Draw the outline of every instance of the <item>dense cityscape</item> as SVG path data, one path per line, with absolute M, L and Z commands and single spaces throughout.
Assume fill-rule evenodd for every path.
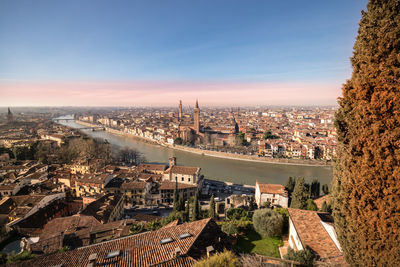
M 200 110 L 198 100 L 195 104 L 193 110 L 189 108 L 184 109 L 181 100 L 177 109 L 141 109 L 121 110 L 103 114 L 83 114 L 75 116 L 82 123 L 90 127 L 103 126 L 105 130 L 137 137 L 164 145 L 172 146 L 176 145 L 208 150 L 245 155 L 257 155 L 258 157 L 331 161 L 336 156 L 336 135 L 333 123 L 335 108 L 316 108 L 227 108 L 223 109 L 207 108 Z
M 274 1 L 209 1 L 138 1 L 132 0 L 98 1 L 2 0 L 0 4 L 0 172 L 0 266 L 31 267 L 95 267 L 104 266 L 127 267 L 268 267 L 291 266 L 319 267 L 400 266 L 400 89 L 400 0 Z

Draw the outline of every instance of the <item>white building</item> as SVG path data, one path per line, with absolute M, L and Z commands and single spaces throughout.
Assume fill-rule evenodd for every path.
M 257 181 L 256 184 L 255 195 L 255 199 L 258 206 L 259 207 L 263 206 L 265 202 L 269 202 L 274 206 L 283 207 L 287 208 L 288 206 L 288 194 L 284 186 L 277 184 L 262 184 Z

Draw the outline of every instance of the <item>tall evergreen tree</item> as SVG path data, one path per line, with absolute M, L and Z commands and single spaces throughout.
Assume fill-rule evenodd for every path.
M 319 197 L 320 195 L 320 183 L 317 179 L 313 179 L 312 183 L 311 184 L 311 196 L 315 198 Z
M 298 178 L 295 185 L 292 195 L 292 198 L 290 207 L 293 208 L 302 209 L 306 209 L 307 207 L 307 201 L 309 198 L 309 192 L 306 186 L 305 187 L 305 182 L 304 178 Z
M 212 195 L 210 199 L 209 209 L 208 214 L 209 212 L 208 216 L 211 218 L 216 218 L 216 206 L 214 198 L 214 195 Z
M 400 266 L 400 217 L 399 213 L 400 193 L 400 51 L 400 0 L 383 1 L 379 0 L 370 0 L 367 6 L 367 12 L 363 11 L 351 61 L 353 68 L 352 76 L 343 87 L 343 97 L 339 99 L 339 109 L 336 115 L 336 124 L 338 144 L 338 157 L 335 167 L 332 193 L 333 197 L 333 211 L 338 237 L 347 262 L 353 266 Z
M 185 221 L 189 221 L 190 213 L 190 204 L 188 199 L 186 202 L 186 203 L 184 215 Z
M 174 193 L 173 206 L 173 211 L 177 211 L 179 210 L 179 206 L 180 206 L 179 200 L 178 185 L 177 179 L 176 177 Z
M 329 188 L 327 184 L 325 184 L 322 186 L 322 190 L 325 195 L 328 195 L 329 193 Z
M 292 177 L 289 177 L 286 183 L 285 188 L 288 192 L 290 195 L 293 191 L 296 183 L 296 179 Z
M 196 221 L 196 220 L 200 219 L 200 206 L 198 198 L 198 193 L 196 192 L 193 203 L 192 217 L 192 221 Z

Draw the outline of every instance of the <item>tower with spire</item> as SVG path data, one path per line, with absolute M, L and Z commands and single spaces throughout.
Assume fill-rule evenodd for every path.
M 8 108 L 7 119 L 8 123 L 11 123 L 13 120 L 13 115 L 9 107 Z
M 194 123 L 193 127 L 197 134 L 200 132 L 200 120 L 199 115 L 200 117 L 200 111 L 198 103 L 198 100 L 196 99 L 195 109 L 194 107 L 193 112 L 193 123 Z
M 179 103 L 178 118 L 180 122 L 182 119 L 182 100 L 181 99 Z

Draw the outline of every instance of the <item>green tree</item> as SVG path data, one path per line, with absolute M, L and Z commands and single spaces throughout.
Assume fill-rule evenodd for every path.
M 253 217 L 253 221 L 254 229 L 261 235 L 265 237 L 280 236 L 282 235 L 283 224 L 284 220 L 281 214 L 278 213 L 270 209 L 259 209 L 254 212 Z
M 192 221 L 195 221 L 200 219 L 200 206 L 198 198 L 198 193 L 196 192 L 193 203 L 192 217 Z
M 306 209 L 309 210 L 313 211 L 317 211 L 318 210 L 317 206 L 313 200 L 312 199 L 308 199 L 306 203 L 307 203 Z
M 289 177 L 287 181 L 286 182 L 285 188 L 288 192 L 290 195 L 293 191 L 296 183 L 296 179 L 292 177 Z
M 239 208 L 231 208 L 226 211 L 226 216 L 228 219 L 229 220 L 244 220 L 248 219 L 248 213 L 245 209 Z
M 283 233 L 287 233 L 289 229 L 289 217 L 288 210 L 285 208 L 275 208 L 274 211 L 282 215 L 283 219 L 283 223 L 282 230 Z
M 345 84 L 342 89 L 343 97 L 339 99 L 339 108 L 337 112 L 335 121 L 338 143 L 337 152 L 338 158 L 335 165 L 332 194 L 333 198 L 333 212 L 337 234 L 347 262 L 352 266 L 400 266 L 400 227 L 399 210 L 400 196 L 399 192 L 400 178 L 400 170 L 399 166 L 400 158 L 400 86 L 400 0 L 387 1 L 370 0 L 367 6 L 367 12 L 363 11 L 351 61 L 353 69 L 352 77 Z
M 290 207 L 293 208 L 302 209 L 306 209 L 307 205 L 307 200 L 309 197 L 309 193 L 305 184 L 304 178 L 298 178 L 297 180 L 292 194 L 292 198 Z
M 311 191 L 311 196 L 314 198 L 316 198 L 320 196 L 320 183 L 317 179 L 313 179 L 313 180 L 310 187 Z
M 186 201 L 185 212 L 185 217 L 184 217 L 186 222 L 188 222 L 190 217 L 190 206 L 189 201 Z
M 143 232 L 145 227 L 144 228 L 144 224 L 142 223 L 136 223 L 138 224 L 133 224 L 131 228 L 130 229 L 130 235 L 132 235 Z
M 212 218 L 216 218 L 217 217 L 216 212 L 216 206 L 214 196 L 213 194 L 210 199 L 210 201 L 208 213 L 208 217 Z
M 236 224 L 237 223 L 231 222 L 227 222 L 222 225 L 221 230 L 228 235 L 232 236 L 236 236 L 239 232 L 238 228 Z
M 155 220 L 155 221 L 150 222 L 147 224 L 147 228 L 148 230 L 153 231 L 160 229 L 162 226 L 160 222 Z
M 266 130 L 268 131 L 264 132 L 263 138 L 266 140 L 269 139 L 276 139 L 279 137 L 277 136 L 272 134 L 270 130 Z
M 179 198 L 178 185 L 177 178 L 175 178 L 175 186 L 173 196 L 174 196 L 173 201 L 173 211 L 178 211 L 179 209 Z
M 327 184 L 325 184 L 322 186 L 322 190 L 325 195 L 328 195 L 329 193 L 329 188 Z

